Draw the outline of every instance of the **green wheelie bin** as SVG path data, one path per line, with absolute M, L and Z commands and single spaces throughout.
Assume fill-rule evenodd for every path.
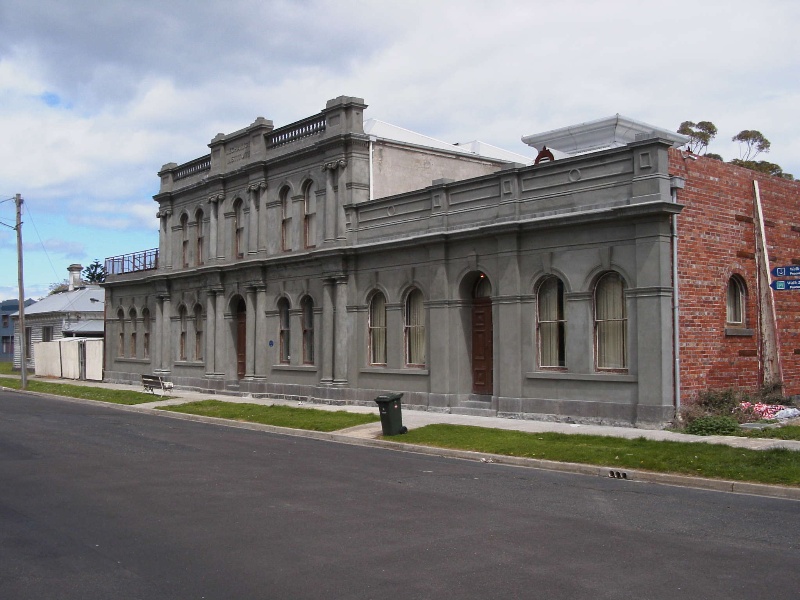
M 403 393 L 391 393 L 376 397 L 375 400 L 379 408 L 383 436 L 390 436 L 407 433 L 408 429 L 402 425 L 401 400 Z

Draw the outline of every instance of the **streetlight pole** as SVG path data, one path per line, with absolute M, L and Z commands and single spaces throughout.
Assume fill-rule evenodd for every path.
M 21 389 L 26 389 L 27 385 L 27 341 L 24 310 L 23 259 L 22 242 L 22 232 L 21 209 L 23 200 L 20 194 L 15 194 L 16 214 L 16 221 L 18 264 L 19 317 L 19 330 L 21 366 Z

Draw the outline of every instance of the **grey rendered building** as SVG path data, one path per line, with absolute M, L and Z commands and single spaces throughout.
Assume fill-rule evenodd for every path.
M 363 120 L 364 102 L 359 98 L 342 97 L 329 101 L 322 113 L 276 130 L 262 117 L 245 129 L 212 139 L 209 154 L 182 165 L 164 165 L 157 200 L 161 225 L 159 249 L 106 260 L 106 380 L 136 382 L 143 373 L 163 374 L 178 386 L 214 392 L 286 397 L 318 401 L 371 403 L 377 394 L 403 391 L 405 405 L 432 410 L 540 418 L 573 418 L 606 422 L 663 423 L 674 416 L 671 220 L 681 209 L 673 200 L 667 150 L 686 138 L 634 122 L 607 122 L 571 155 L 560 153 L 558 160 L 525 165 L 523 159 L 476 142 L 463 147 L 393 133 L 389 125 Z

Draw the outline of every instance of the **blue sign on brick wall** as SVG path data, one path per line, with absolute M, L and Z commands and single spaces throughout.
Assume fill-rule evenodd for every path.
M 777 280 L 772 282 L 771 285 L 772 289 L 777 290 L 800 290 L 800 279 L 787 279 L 783 280 Z
M 786 266 L 776 267 L 772 269 L 771 273 L 773 277 L 789 277 L 800 276 L 800 265 L 792 265 Z

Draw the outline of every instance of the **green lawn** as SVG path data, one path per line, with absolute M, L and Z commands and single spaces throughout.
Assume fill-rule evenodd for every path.
M 467 426 L 443 425 L 429 425 L 390 439 L 399 442 L 556 461 L 688 475 L 772 484 L 800 486 L 800 452 L 789 450 L 748 450 L 713 444 L 654 441 L 641 438 L 630 440 L 622 438 L 576 434 L 541 433 L 535 434 Z
M 53 383 L 28 380 L 26 389 L 30 391 L 56 395 L 128 405 L 140 404 L 160 400 L 164 398 L 147 393 L 135 391 L 109 389 L 101 387 L 95 387 L 76 385 L 64 383 Z M 0 386 L 16 389 L 20 389 L 21 383 L 20 379 L 2 378 L 0 382 Z
M 0 362 L 0 375 L 8 375 L 19 374 L 19 372 L 14 372 L 12 369 L 13 363 L 9 361 L 10 362 Z
M 332 411 L 276 405 L 270 406 L 246 403 L 233 403 L 214 400 L 206 400 L 181 405 L 160 407 L 160 410 L 192 414 L 299 429 L 328 432 L 378 421 L 380 417 L 376 414 L 351 413 L 344 411 Z

